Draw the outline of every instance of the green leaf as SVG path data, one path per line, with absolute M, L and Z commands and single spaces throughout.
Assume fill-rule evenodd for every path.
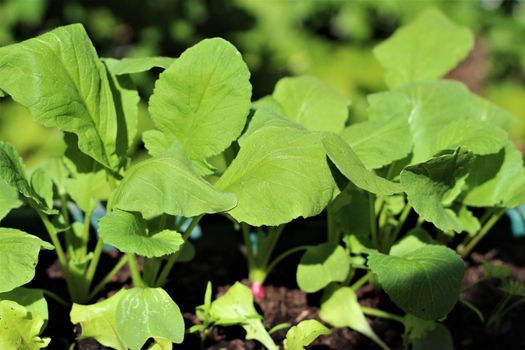
M 282 107 L 285 116 L 290 119 L 302 125 L 306 128 L 313 131 L 328 131 L 336 133 L 342 130 L 348 117 L 348 111 L 349 101 L 321 81 L 315 78 L 307 76 L 289 77 L 281 79 L 276 85 L 275 89 L 272 96 Z
M 13 209 L 20 207 L 22 203 L 18 197 L 18 191 L 14 188 L 10 186 L 0 177 L 0 221 Z
M 433 158 L 423 163 L 407 166 L 401 173 L 400 180 L 407 194 L 409 203 L 422 218 L 433 223 L 436 227 L 445 232 L 450 231 L 460 232 L 464 229 L 461 221 L 453 210 L 446 208 L 443 204 L 448 195 L 455 187 L 458 182 L 466 175 L 469 170 L 469 164 L 472 158 L 472 153 L 462 149 L 458 149 L 454 153 L 448 154 Z
M 240 54 L 232 44 L 220 38 L 205 39 L 187 50 L 159 76 L 150 100 L 149 111 L 156 128 L 162 132 L 168 144 L 175 140 L 179 142 L 192 160 L 202 162 L 211 156 L 218 154 L 228 147 L 241 133 L 250 109 L 251 87 L 249 80 L 250 73 Z
M 69 170 L 66 166 L 63 157 L 51 157 L 45 161 L 41 168 L 44 170 L 47 175 L 51 178 L 57 189 L 59 195 L 64 195 L 67 193 L 66 186 L 66 182 L 70 174 Z
M 468 233 L 471 236 L 475 235 L 481 228 L 481 224 L 477 218 L 470 210 L 468 210 L 466 206 L 461 206 L 457 212 L 458 219 L 460 220 L 464 231 Z
M 406 314 L 403 319 L 403 323 L 405 330 L 405 334 L 408 334 L 409 339 L 412 341 L 423 338 L 430 332 L 435 329 L 437 324 L 435 321 L 422 319 L 410 314 Z
M 237 281 L 225 294 L 214 301 L 209 310 L 209 314 L 212 321 L 215 325 L 229 326 L 234 325 L 240 325 L 246 330 L 246 339 L 255 339 L 262 343 L 268 349 L 273 350 L 277 350 L 278 348 L 264 327 L 260 316 L 253 305 L 253 297 L 249 288 Z
M 383 121 L 370 120 L 362 123 L 353 124 L 343 130 L 340 135 L 351 147 L 355 153 L 368 170 L 380 168 L 402 158 L 406 157 L 411 151 L 412 145 L 409 127 L 407 122 L 401 118 L 392 118 L 391 120 Z M 391 140 L 396 140 L 396 142 L 388 142 Z
M 22 159 L 11 145 L 0 140 L 0 179 L 2 180 L 8 185 L 16 189 L 26 198 L 33 201 L 38 208 L 45 213 L 50 214 L 56 213 L 57 212 L 48 206 L 49 198 L 42 198 L 30 182 L 27 177 Z M 42 194 L 48 196 L 49 192 L 48 193 L 49 188 L 46 189 L 45 182 L 42 176 L 34 184 Z M 44 181 L 41 184 L 40 180 Z
M 328 335 L 332 332 L 330 330 L 318 321 L 313 319 L 311 320 L 306 320 L 302 321 L 297 325 L 291 328 L 287 333 L 286 338 L 284 341 L 284 350 L 304 350 L 306 346 L 310 345 L 314 340 L 323 335 Z
M 165 230 L 158 232 L 150 232 L 146 222 L 139 213 L 132 213 L 116 209 L 100 220 L 99 225 L 99 233 L 104 242 L 113 245 L 121 251 L 127 253 L 134 253 L 142 256 L 151 257 L 158 257 L 179 251 L 184 241 L 180 233 L 170 230 Z
M 237 281 L 233 286 L 231 286 L 225 294 L 212 302 L 209 312 L 211 317 L 216 325 L 228 326 L 246 323 L 251 319 L 261 319 L 253 304 L 253 296 L 249 288 Z
M 39 168 L 37 169 L 31 174 L 30 179 L 31 186 L 38 195 L 44 202 L 46 208 L 53 208 L 53 194 L 54 196 L 53 187 L 53 182 L 51 178 L 46 174 L 44 170 Z
M 158 342 L 170 341 L 176 343 L 181 343 L 184 335 L 184 324 L 182 316 L 178 307 L 164 290 L 160 288 L 135 288 L 127 290 L 122 290 L 108 299 L 92 305 L 84 305 L 74 304 L 71 313 L 71 321 L 82 326 L 82 338 L 94 338 L 103 345 L 119 350 L 140 350 L 149 338 L 153 338 Z
M 23 306 L 13 301 L 1 300 L 0 303 L 0 333 L 0 349 L 35 350 L 46 348 L 50 342 L 50 338 L 40 338 L 39 335 L 44 322 L 41 316 L 36 313 L 31 313 Z
M 368 337 L 378 344 L 382 349 L 389 349 L 376 335 L 368 323 L 361 309 L 355 293 L 350 287 L 340 287 L 332 286 L 325 290 L 321 303 L 319 315 L 322 320 L 336 327 L 348 327 Z
M 110 191 L 109 185 L 107 181 L 107 175 L 105 171 L 99 169 L 99 171 L 82 174 L 83 173 L 76 174 L 74 178 L 68 178 L 66 181 L 66 188 L 69 194 L 78 206 L 81 209 L 86 213 L 91 213 L 97 206 L 100 201 L 108 198 Z
M 432 238 L 423 228 L 414 228 L 407 233 L 401 240 L 392 246 L 389 255 L 394 256 L 401 257 L 411 253 L 416 250 L 429 244 L 435 244 Z
M 291 120 L 286 118 L 283 114 L 271 109 L 265 107 L 256 110 L 253 116 L 250 121 L 246 130 L 243 134 L 238 140 L 239 144 L 242 146 L 247 138 L 258 130 L 262 128 L 271 126 L 284 128 L 287 127 L 298 129 L 304 129 L 301 125 Z
M 173 144 L 168 150 L 153 158 L 138 163 L 129 169 L 110 201 L 111 207 L 134 212 L 141 212 L 146 220 L 165 213 L 169 215 L 191 217 L 207 213 L 213 213 L 226 211 L 236 206 L 236 199 L 233 194 L 221 192 L 198 175 L 193 168 L 191 163 L 177 144 Z
M 13 301 L 27 309 L 27 311 L 33 315 L 38 315 L 43 321 L 40 331 L 43 331 L 47 323 L 48 319 L 48 306 L 45 298 L 41 289 L 30 289 L 22 287 L 18 287 L 8 292 L 0 293 L 0 301 L 4 300 L 8 300 Z
M 237 221 L 247 223 L 254 226 L 268 225 L 275 226 L 288 222 L 300 216 L 307 217 L 319 214 L 338 191 L 329 169 L 321 142 L 321 134 L 292 127 L 283 127 L 267 126 L 257 130 L 243 140 L 238 154 L 221 178 L 217 181 L 216 186 L 224 191 L 234 192 L 238 200 L 237 206 L 228 212 Z
M 461 83 L 453 81 L 441 80 L 443 81 L 428 81 L 411 84 L 398 90 L 370 95 L 368 99 L 370 104 L 369 117 L 376 122 L 391 123 L 398 120 L 403 120 L 409 125 L 413 146 L 413 162 L 420 162 L 428 159 L 440 151 L 454 149 L 460 146 L 467 148 L 476 154 L 486 154 L 495 153 L 505 146 L 507 139 L 506 133 L 501 129 L 507 123 L 502 121 L 509 116 L 502 113 L 488 102 L 473 94 Z
M 521 152 L 514 147 L 511 143 L 508 143 L 504 149 L 499 154 L 475 157 L 471 165 L 470 175 L 466 178 L 466 187 L 464 202 L 467 205 L 477 207 L 491 207 L 496 206 L 512 208 L 525 203 L 525 169 Z
M 0 292 L 7 292 L 32 280 L 35 274 L 35 267 L 38 261 L 38 256 L 41 249 L 45 249 L 52 250 L 53 246 L 37 237 L 16 229 L 4 228 L 0 228 L 0 271 L 3 271 L 0 275 Z
M 328 156 L 342 174 L 358 187 L 367 191 L 380 195 L 388 195 L 404 191 L 400 184 L 390 181 L 375 174 L 374 172 L 367 170 L 350 146 L 340 137 L 334 134 L 326 134 L 323 138 L 323 144 Z
M 117 120 L 115 108 L 104 65 L 100 61 L 94 48 L 82 25 L 74 24 L 55 29 L 38 37 L 16 44 L 0 48 L 0 87 L 15 100 L 30 110 L 35 121 L 47 127 L 57 127 L 64 131 L 75 133 L 78 137 L 78 145 L 81 151 L 89 155 L 106 167 L 116 170 L 120 164 L 119 156 L 116 152 Z
M 447 327 L 441 324 L 437 323 L 434 329 L 426 334 L 426 336 L 420 339 L 413 340 L 412 345 L 412 350 L 453 350 L 454 348 L 452 337 Z
M 385 81 L 389 87 L 394 88 L 414 81 L 436 79 L 441 77 L 457 65 L 470 51 L 474 43 L 474 37 L 469 29 L 456 25 L 436 9 L 429 9 L 420 14 L 415 21 L 397 30 L 392 37 L 377 46 L 374 50 L 374 54 L 386 69 Z
M 116 308 L 116 317 L 117 329 L 131 350 L 140 350 L 149 338 L 164 339 L 172 342 L 178 344 L 182 343 L 184 336 L 184 321 L 179 308 L 166 292 L 160 288 L 134 288 L 126 291 Z
M 406 312 L 427 320 L 434 320 L 445 316 L 451 311 L 457 301 L 463 276 L 463 262 L 457 254 L 447 247 L 435 245 L 427 245 L 400 256 L 391 256 L 369 250 L 368 265 L 377 276 L 380 284 L 393 301 Z
M 308 293 L 316 292 L 322 289 L 332 282 L 341 282 L 345 280 L 350 270 L 350 266 L 351 262 L 350 257 L 344 249 L 338 245 L 330 243 L 324 243 L 316 246 L 309 247 L 302 257 L 297 270 L 297 282 L 300 289 Z
M 116 311 L 117 306 L 127 292 L 126 290 L 121 290 L 106 300 L 90 305 L 82 305 L 74 303 L 70 313 L 70 319 L 73 324 L 80 324 L 82 331 L 81 335 L 79 339 L 93 338 L 103 345 L 118 350 L 129 350 L 124 339 L 117 328 Z
M 106 65 L 111 73 L 115 75 L 125 75 L 129 74 L 145 72 L 150 70 L 156 67 L 165 69 L 169 67 L 175 60 L 174 58 L 158 56 L 156 57 L 125 58 L 121 59 L 107 58 L 101 58 Z

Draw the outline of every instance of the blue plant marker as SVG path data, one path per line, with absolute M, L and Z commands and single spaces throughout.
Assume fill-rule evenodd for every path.
M 506 213 L 510 219 L 511 223 L 511 230 L 514 237 L 525 237 L 525 205 L 518 206 L 520 207 L 508 209 Z
M 255 254 L 257 254 L 258 246 L 258 233 L 256 232 L 251 232 L 250 235 L 250 239 L 252 246 L 252 252 Z
M 197 224 L 193 230 L 190 235 L 190 237 L 192 240 L 196 240 L 202 237 L 202 230 L 200 226 L 200 225 Z M 189 226 L 191 224 L 191 220 L 185 220 L 181 226 L 180 229 L 180 231 L 184 232 Z M 181 217 L 177 217 L 176 220 L 183 220 L 183 218 Z

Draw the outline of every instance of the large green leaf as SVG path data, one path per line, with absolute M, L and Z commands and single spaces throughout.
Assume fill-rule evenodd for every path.
M 150 57 L 128 58 L 119 59 L 109 58 L 102 58 L 103 61 L 106 65 L 111 73 L 115 75 L 124 75 L 149 71 L 151 69 L 156 67 L 166 69 L 174 62 L 174 58 L 158 56 L 156 57 Z
M 445 316 L 451 311 L 458 299 L 464 269 L 463 262 L 457 254 L 447 247 L 435 245 L 427 245 L 417 249 L 409 251 L 401 256 L 392 256 L 383 254 L 376 251 L 369 251 L 368 266 L 377 276 L 380 284 L 393 301 L 406 312 L 426 320 L 434 320 Z
M 126 291 L 116 308 L 116 318 L 117 328 L 131 350 L 140 350 L 149 338 L 165 339 L 178 344 L 182 343 L 184 336 L 184 321 L 178 306 L 162 288 L 134 288 Z
M 407 195 L 409 203 L 420 216 L 422 218 L 433 223 L 438 228 L 445 232 L 450 231 L 460 232 L 464 229 L 461 221 L 453 210 L 446 207 L 447 196 L 458 186 L 462 184 L 462 180 L 467 174 L 469 170 L 469 165 L 472 158 L 472 153 L 462 149 L 458 149 L 454 153 L 448 154 L 433 158 L 425 162 L 408 166 L 401 172 L 400 180 Z
M 18 191 L 14 188 L 10 186 L 4 181 L 2 177 L 0 177 L 0 221 L 13 209 L 18 208 L 22 204 L 18 197 Z
M 94 48 L 82 25 L 74 24 L 58 28 L 40 36 L 20 43 L 0 48 L 0 87 L 21 104 L 28 108 L 32 113 L 34 120 L 48 127 L 57 127 L 61 130 L 77 134 L 79 149 L 89 155 L 108 168 L 117 169 L 120 163 L 116 148 L 117 120 L 115 108 L 105 68 L 100 61 Z
M 129 253 L 133 253 L 148 257 L 159 257 L 165 255 L 174 253 L 180 250 L 184 241 L 180 233 L 170 230 L 163 230 L 159 232 L 150 232 L 146 222 L 139 213 L 132 213 L 116 209 L 100 220 L 99 233 L 104 242 L 114 246 L 123 252 Z
M 287 333 L 286 338 L 283 344 L 285 350 L 304 350 L 306 346 L 310 345 L 314 340 L 323 335 L 328 335 L 332 332 L 328 328 L 318 321 L 313 319 L 311 320 L 306 320 L 302 321 L 297 325 L 291 328 Z
M 236 197 L 230 193 L 223 193 L 207 182 L 195 172 L 190 161 L 185 155 L 181 147 L 174 143 L 168 150 L 153 158 L 141 162 L 130 168 L 111 199 L 111 207 L 141 213 L 146 220 L 165 213 L 176 216 L 192 217 L 206 213 L 213 213 L 226 211 L 236 206 Z
M 22 287 L 18 287 L 8 292 L 0 293 L 0 301 L 4 300 L 8 300 L 13 301 L 24 307 L 33 315 L 38 315 L 43 321 L 40 331 L 43 331 L 45 327 L 48 320 L 48 308 L 46 300 L 43 294 L 43 290 L 39 289 L 30 289 Z
M 348 114 L 349 101 L 321 81 L 315 78 L 307 76 L 289 77 L 281 79 L 276 85 L 275 89 L 272 96 L 281 106 L 285 116 L 294 121 L 313 131 L 321 131 L 340 132 L 344 127 Z
M 412 149 L 412 145 L 409 127 L 407 122 L 401 118 L 392 118 L 391 120 L 385 121 L 370 120 L 362 123 L 353 124 L 343 130 L 340 135 L 352 148 L 368 170 L 375 169 L 382 167 L 407 156 Z M 395 142 L 390 141 L 395 140 Z
M 358 187 L 367 191 L 380 195 L 390 195 L 404 191 L 400 184 L 390 181 L 375 174 L 373 171 L 367 170 L 350 146 L 340 137 L 334 134 L 326 134 L 323 138 L 323 144 L 329 158 L 336 166 L 342 174 Z
M 341 246 L 330 243 L 324 243 L 317 246 L 309 247 L 302 257 L 298 267 L 296 276 L 298 285 L 300 289 L 308 293 L 316 292 L 322 289 L 332 282 L 341 282 L 346 279 L 350 270 L 350 266 L 351 262 L 350 257 L 346 251 Z
M 382 342 L 369 325 L 361 309 L 356 295 L 352 288 L 348 287 L 339 287 L 333 286 L 325 290 L 322 300 L 319 315 L 322 320 L 336 327 L 348 327 L 368 337 L 378 344 L 384 350 L 389 348 Z
M 19 230 L 7 228 L 0 228 L 0 271 L 3 271 L 0 275 L 0 292 L 7 292 L 32 280 L 35 274 L 35 267 L 38 261 L 38 256 L 41 249 L 53 249 L 53 246 L 37 237 L 28 234 Z
M 26 198 L 32 201 L 34 205 L 42 211 L 49 214 L 55 213 L 55 211 L 48 205 L 50 201 L 49 194 L 49 186 L 46 186 L 46 182 L 45 175 L 41 174 L 36 175 L 37 177 L 32 181 L 27 177 L 23 162 L 21 158 L 13 147 L 6 142 L 0 141 L 0 179 L 2 180 L 8 185 L 16 189 Z M 42 194 L 48 198 L 42 198 Z
M 392 37 L 380 44 L 373 50 L 380 63 L 386 68 L 386 82 L 389 87 L 394 88 L 414 81 L 434 79 L 440 78 L 457 65 L 468 53 L 473 46 L 474 38 L 469 29 L 459 26 L 452 22 L 436 9 L 430 9 L 425 11 L 413 22 L 397 30 Z
M 220 38 L 205 39 L 187 50 L 160 75 L 150 100 L 149 110 L 154 123 L 167 144 L 177 139 L 192 160 L 203 163 L 209 157 L 221 152 L 241 134 L 250 109 L 251 87 L 249 81 L 250 73 L 240 54 L 232 44 Z M 156 149 L 161 147 L 148 145 L 153 139 L 145 137 L 148 149 Z
M 119 350 L 140 350 L 149 338 L 162 342 L 168 341 L 181 344 L 184 334 L 184 324 L 182 316 L 178 307 L 164 290 L 160 288 L 134 288 L 127 290 L 122 290 L 108 299 L 92 305 L 84 305 L 74 304 L 70 314 L 72 323 L 80 323 L 82 330 L 82 338 L 94 338 L 103 345 Z
M 471 206 L 482 207 L 500 206 L 503 207 L 515 207 L 525 203 L 525 170 L 522 155 L 510 142 L 499 154 L 475 157 L 472 163 L 470 174 L 466 181 L 467 188 L 464 203 Z
M 242 141 L 240 150 L 237 156 L 216 184 L 222 190 L 235 193 L 239 204 L 228 213 L 239 222 L 245 222 L 254 226 L 268 225 L 273 226 L 288 222 L 300 216 L 307 217 L 319 214 L 337 193 L 337 189 L 326 160 L 325 153 L 321 143 L 321 134 L 293 127 L 266 126 L 258 129 Z
M 23 350 L 36 350 L 46 348 L 50 342 L 50 338 L 40 338 L 39 335 L 44 322 L 41 316 L 37 313 L 33 313 L 29 311 L 23 306 L 13 301 L 5 300 L 0 300 L 0 348 L 8 350 L 12 349 Z
M 370 119 L 377 122 L 392 123 L 400 119 L 405 121 L 409 126 L 413 147 L 413 162 L 420 162 L 428 159 L 440 151 L 464 146 L 476 154 L 486 154 L 495 153 L 504 147 L 507 142 L 507 135 L 501 128 L 509 126 L 512 120 L 512 116 L 469 92 L 467 88 L 459 82 L 449 81 L 428 81 L 411 84 L 398 90 L 370 95 L 368 99 L 370 104 L 369 115 Z

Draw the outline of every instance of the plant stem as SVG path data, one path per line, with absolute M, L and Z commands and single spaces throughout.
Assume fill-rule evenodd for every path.
M 399 217 L 399 221 L 397 225 L 391 235 L 389 235 L 387 240 L 387 244 L 385 248 L 385 252 L 388 252 L 393 244 L 394 244 L 400 233 L 403 227 L 405 222 L 409 215 L 412 209 L 411 205 L 410 204 L 406 204 L 402 212 Z
M 49 297 L 49 298 L 66 307 L 66 308 L 70 308 L 72 304 L 66 301 L 62 298 L 56 294 L 48 290 L 44 289 L 42 289 L 44 295 Z
M 91 285 L 102 253 L 104 244 L 102 239 L 99 237 L 97 241 L 97 244 L 94 251 L 93 256 L 90 263 L 86 273 L 86 283 L 88 290 Z
M 355 291 L 356 291 L 365 284 L 369 281 L 372 276 L 372 274 L 370 271 L 368 272 L 354 283 L 352 284 L 351 288 Z
M 89 238 L 90 229 L 91 221 L 90 223 L 92 211 L 84 213 L 85 214 L 82 233 L 81 252 L 80 257 L 82 258 L 86 256 L 88 248 Z
M 403 317 L 377 309 L 363 306 L 360 306 L 363 313 L 372 316 L 393 320 L 401 323 L 405 323 Z
M 457 250 L 459 254 L 463 257 L 467 256 L 472 250 L 479 242 L 490 230 L 497 222 L 505 211 L 501 209 L 492 214 L 492 215 L 483 226 L 477 234 L 472 237 L 468 243 L 459 245 Z
M 93 298 L 110 282 L 114 275 L 118 273 L 121 269 L 128 261 L 128 257 L 127 255 L 123 255 L 118 262 L 113 268 L 95 287 L 88 296 L 89 301 Z
M 49 236 L 55 248 L 59 262 L 64 272 L 67 277 L 68 268 L 67 259 L 59 239 L 55 228 L 49 220 L 46 215 L 41 212 L 35 208 L 48 233 Z
M 305 245 L 301 246 L 300 246 L 292 248 L 282 253 L 277 257 L 268 265 L 266 269 L 266 273 L 267 275 L 283 260 L 289 256 L 295 253 L 301 251 L 306 250 L 311 246 Z M 265 281 L 261 281 L 261 283 L 263 282 Z
M 370 220 L 371 238 L 373 247 L 377 247 L 378 245 L 377 228 L 376 218 L 375 207 L 375 200 L 374 195 L 370 193 L 369 196 L 369 212 Z
M 285 225 L 281 225 L 277 227 L 270 227 L 267 239 L 266 244 L 262 250 L 259 255 L 260 259 L 260 267 L 264 267 L 265 271 L 268 265 L 269 261 L 277 243 L 284 229 Z
M 135 287 L 144 287 L 144 285 L 140 272 L 135 254 L 131 253 L 126 253 L 127 257 L 127 262 L 130 269 L 131 277 L 132 277 L 132 281 Z
M 157 286 L 163 286 L 166 282 L 167 278 L 177 259 L 180 254 L 181 249 L 170 256 L 167 262 L 161 272 L 155 284 Z M 183 237 L 185 243 L 194 229 L 202 218 L 204 214 L 202 214 L 193 218 L 190 224 L 184 232 Z

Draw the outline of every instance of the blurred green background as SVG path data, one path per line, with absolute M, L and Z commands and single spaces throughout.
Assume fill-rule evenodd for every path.
M 61 0 L 0 0 L 0 46 L 26 39 L 61 25 L 77 22 L 83 23 L 100 56 L 121 58 L 159 55 L 177 57 L 183 51 L 203 38 L 219 36 L 231 41 L 242 53 L 251 71 L 255 99 L 271 93 L 277 80 L 283 76 L 305 74 L 316 76 L 351 99 L 351 120 L 366 119 L 366 94 L 385 89 L 382 69 L 370 51 L 376 44 L 389 36 L 400 26 L 410 21 L 423 9 L 432 6 L 439 8 L 456 22 L 472 29 L 478 38 L 471 54 L 449 77 L 462 80 L 474 91 L 515 114 L 519 121 L 512 133 L 513 140 L 523 148 L 525 139 L 525 0 L 237 0 L 199 0 L 111 1 L 97 0 L 83 1 Z M 52 154 L 59 154 L 63 148 L 60 132 L 49 130 L 30 122 L 28 111 L 4 97 L 0 102 L 0 139 L 11 141 L 30 164 L 34 164 Z M 158 71 L 134 76 L 144 101 L 149 97 Z M 141 129 L 150 128 L 146 108 L 141 107 Z

